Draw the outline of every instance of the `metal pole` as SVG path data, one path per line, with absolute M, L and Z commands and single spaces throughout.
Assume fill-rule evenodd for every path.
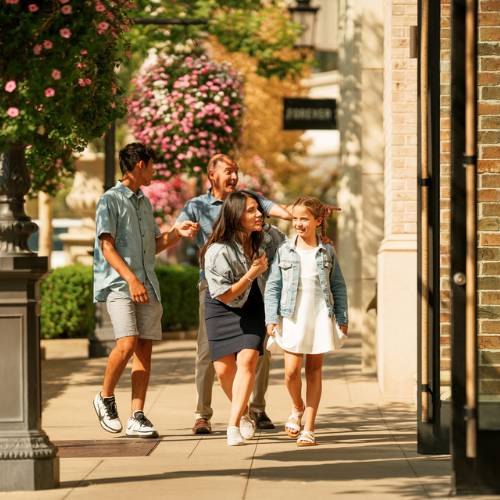
M 115 124 L 113 123 L 110 127 L 108 131 L 105 136 L 105 161 L 104 184 L 104 190 L 106 191 L 113 187 L 115 183 Z
M 477 274 L 476 265 L 476 250 L 477 246 L 476 235 L 476 97 L 477 90 L 476 41 L 476 0 L 466 0 L 466 25 L 465 42 L 466 54 L 465 65 L 466 83 L 465 126 L 465 158 L 464 165 L 466 169 L 466 340 L 466 457 L 475 458 L 477 454 L 477 380 L 476 359 L 477 355 L 476 314 L 476 280 Z
M 421 124 L 421 177 L 422 181 L 421 190 L 421 227 L 422 235 L 421 240 L 422 252 L 421 270 L 422 275 L 421 334 L 421 360 L 422 412 L 421 417 L 423 422 L 429 422 L 428 364 L 429 360 L 428 343 L 428 318 L 429 296 L 429 280 L 428 257 L 429 250 L 428 231 L 429 220 L 428 208 L 429 188 L 428 165 L 428 43 L 428 32 L 429 10 L 428 0 L 422 0 L 420 52 Z

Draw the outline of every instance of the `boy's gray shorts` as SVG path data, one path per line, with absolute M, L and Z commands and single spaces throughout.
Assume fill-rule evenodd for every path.
M 113 291 L 110 292 L 106 300 L 107 309 L 113 325 L 115 339 L 131 336 L 136 336 L 140 339 L 162 340 L 161 318 L 163 311 L 162 304 L 157 299 L 153 291 L 148 289 L 150 304 L 135 303 L 132 299 Z

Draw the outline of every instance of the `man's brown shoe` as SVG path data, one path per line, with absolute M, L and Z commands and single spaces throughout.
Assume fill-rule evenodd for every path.
M 193 434 L 211 434 L 211 424 L 209 420 L 205 418 L 199 418 L 197 419 L 196 419 L 194 427 L 192 429 Z
M 250 408 L 249 411 L 250 418 L 254 421 L 257 429 L 274 429 L 275 427 L 270 419 L 265 412 L 266 411 L 260 412 Z

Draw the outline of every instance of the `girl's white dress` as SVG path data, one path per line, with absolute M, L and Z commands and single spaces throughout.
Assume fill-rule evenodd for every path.
M 317 248 L 309 250 L 301 250 L 296 247 L 300 262 L 300 268 L 296 302 L 293 315 L 289 318 L 280 316 L 279 325 L 281 332 L 276 334 L 275 338 L 269 337 L 267 348 L 274 353 L 278 353 L 284 350 L 294 353 L 309 354 L 319 354 L 338 349 L 343 345 L 345 336 L 338 328 L 333 317 L 328 317 L 328 311 L 319 278 L 315 257 Z

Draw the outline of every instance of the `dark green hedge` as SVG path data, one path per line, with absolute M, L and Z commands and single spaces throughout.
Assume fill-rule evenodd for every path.
M 56 269 L 41 284 L 41 338 L 82 338 L 89 337 L 94 329 L 93 280 L 93 271 L 91 267 L 77 264 Z M 163 306 L 162 327 L 163 331 L 187 330 L 198 328 L 198 291 L 196 287 L 200 270 L 196 267 L 172 266 L 157 266 L 155 270 L 159 280 Z
M 197 329 L 199 320 L 199 296 L 197 286 L 199 275 L 199 269 L 193 266 L 189 267 L 183 266 L 156 266 L 155 271 L 159 281 L 163 307 L 162 326 L 162 331 L 172 331 Z
M 57 268 L 41 283 L 41 300 L 42 298 L 40 325 L 42 338 L 84 338 L 90 335 L 94 329 L 94 311 L 92 295 L 93 287 L 93 271 L 91 267 L 76 264 L 68 266 Z

